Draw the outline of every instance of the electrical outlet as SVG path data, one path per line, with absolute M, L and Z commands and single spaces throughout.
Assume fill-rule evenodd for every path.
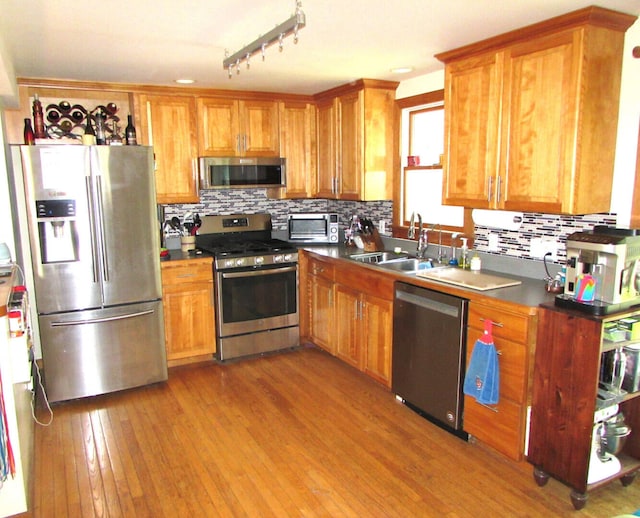
M 547 253 L 551 253 L 551 261 L 556 260 L 558 248 L 560 246 L 558 242 L 551 238 L 532 238 L 530 246 L 530 254 L 532 258 L 543 259 Z
M 488 239 L 488 250 L 494 252 L 499 251 L 499 236 L 496 234 L 489 234 Z

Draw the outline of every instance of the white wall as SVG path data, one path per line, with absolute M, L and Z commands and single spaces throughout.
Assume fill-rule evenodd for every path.
M 640 115 L 640 92 L 638 88 L 640 84 L 640 59 L 632 57 L 632 48 L 640 43 L 640 19 L 626 32 L 623 61 L 618 130 L 614 171 L 612 199 L 610 213 L 617 213 L 617 224 L 622 227 L 629 226 L 634 186 Z M 444 88 L 444 70 L 401 82 L 396 92 L 396 99 L 404 98 Z
M 5 242 L 8 246 L 11 252 L 12 259 L 16 260 L 14 241 L 12 221 L 8 182 L 8 174 L 6 158 L 5 132 L 4 117 L 4 108 L 0 100 L 0 220 L 3 224 L 0 224 L 0 242 Z

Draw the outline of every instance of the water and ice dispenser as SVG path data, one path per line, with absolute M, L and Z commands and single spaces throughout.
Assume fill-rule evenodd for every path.
M 69 262 L 78 260 L 78 242 L 76 228 L 76 201 L 72 199 L 56 199 L 52 200 L 36 200 L 36 213 L 42 262 L 46 263 Z

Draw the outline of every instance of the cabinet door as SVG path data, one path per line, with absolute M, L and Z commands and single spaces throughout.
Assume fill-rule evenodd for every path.
M 197 168 L 196 104 L 194 97 L 140 95 L 141 115 L 141 135 L 143 142 L 153 146 L 154 150 L 157 201 L 162 204 L 173 203 L 199 203 Z
M 363 108 L 363 102 L 364 92 L 361 90 L 339 97 L 340 143 L 338 185 L 338 197 L 342 199 L 359 200 L 361 193 L 363 158 Z
M 311 340 L 317 345 L 321 347 L 330 353 L 335 355 L 335 346 L 333 332 L 335 319 L 334 314 L 334 296 L 333 283 L 318 276 L 311 276 L 310 285 L 311 301 L 310 330 Z
M 580 54 L 573 42 L 573 32 L 566 32 L 543 39 L 514 46 L 505 51 L 505 78 L 502 156 L 501 174 L 506 180 L 503 185 L 502 208 L 532 212 L 558 213 L 562 211 L 563 200 L 570 200 L 575 150 L 577 135 L 578 92 L 577 83 Z
M 278 157 L 280 152 L 279 137 L 278 104 L 274 101 L 268 101 L 247 100 L 239 102 L 239 114 L 241 125 L 241 131 L 243 142 L 243 154 L 249 156 L 269 156 Z
M 200 123 L 199 140 L 199 153 L 204 156 L 237 156 L 240 152 L 240 126 L 237 101 L 226 99 L 198 98 L 198 118 Z
M 502 56 L 492 53 L 460 60 L 447 66 L 445 73 L 445 146 L 446 162 L 444 167 L 443 190 L 443 203 L 476 208 L 491 208 L 495 206 L 498 165 L 498 144 L 502 66 Z
M 197 282 L 166 286 L 163 291 L 163 301 L 165 324 L 165 335 L 168 360 L 183 359 L 189 357 L 207 354 L 213 354 L 215 350 L 215 339 L 213 297 L 213 281 L 207 282 Z
M 334 322 L 335 330 L 335 355 L 339 358 L 348 363 L 361 370 L 363 362 L 360 336 L 361 332 L 362 304 L 359 292 L 345 286 L 339 284 L 335 286 L 336 318 Z
M 280 103 L 280 156 L 286 157 L 286 181 L 285 198 L 308 198 L 313 195 L 315 178 L 316 162 L 315 135 L 316 131 L 315 122 L 315 107 L 309 103 L 291 101 Z
M 362 346 L 364 353 L 364 367 L 365 373 L 389 387 L 391 386 L 391 361 L 392 331 L 393 327 L 392 314 L 393 303 L 367 294 L 363 301 L 363 327 L 361 336 Z
M 317 105 L 317 140 L 318 144 L 317 155 L 317 177 L 315 197 L 332 199 L 336 197 L 336 188 L 335 184 L 336 172 L 336 143 L 337 139 L 336 130 L 336 106 L 333 99 L 321 101 Z

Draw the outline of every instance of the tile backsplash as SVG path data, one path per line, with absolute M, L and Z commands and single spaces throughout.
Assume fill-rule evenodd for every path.
M 173 215 L 181 218 L 188 211 L 202 215 L 267 212 L 271 214 L 274 230 L 286 230 L 286 215 L 291 212 L 335 212 L 339 214 L 341 227 L 346 227 L 353 213 L 367 217 L 376 223 L 384 220 L 388 229 L 392 224 L 393 201 L 360 202 L 319 199 L 277 200 L 268 198 L 266 189 L 225 189 L 201 191 L 201 201 L 197 204 L 164 205 L 165 218 L 170 219 Z M 565 244 L 567 236 L 573 232 L 589 230 L 596 225 L 616 225 L 616 214 L 595 214 L 575 216 L 569 216 L 535 213 L 524 213 L 521 228 L 516 231 L 491 228 L 475 224 L 475 247 L 477 251 L 526 259 L 530 258 L 531 240 L 537 238 L 556 241 L 559 245 L 556 263 L 563 263 L 566 258 Z M 498 251 L 491 251 L 489 245 L 490 235 L 497 235 Z

